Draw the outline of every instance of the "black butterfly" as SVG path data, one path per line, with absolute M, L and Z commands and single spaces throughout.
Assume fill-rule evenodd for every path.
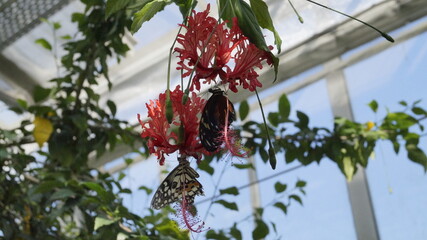
M 189 205 L 193 204 L 195 196 L 200 195 L 204 195 L 203 188 L 200 182 L 195 179 L 199 177 L 199 174 L 191 167 L 189 162 L 185 158 L 179 158 L 179 165 L 173 169 L 161 184 L 154 195 L 151 203 L 151 207 L 155 209 L 160 209 L 171 203 L 181 201 L 184 194 L 187 204 Z
M 213 94 L 209 99 L 204 107 L 200 121 L 199 128 L 199 136 L 202 144 L 207 151 L 211 152 L 215 152 L 222 144 L 223 140 L 221 139 L 226 121 L 228 115 L 228 128 L 236 118 L 234 107 L 230 100 L 226 97 L 221 89 L 216 88 L 208 90 Z

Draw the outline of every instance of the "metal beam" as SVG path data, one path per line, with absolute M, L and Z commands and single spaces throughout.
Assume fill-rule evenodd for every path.
M 261 206 L 261 200 L 260 189 L 259 184 L 254 184 L 250 186 L 250 191 L 251 205 L 254 216 L 258 214 L 256 210 L 260 208 Z M 248 173 L 249 183 L 251 183 L 258 182 L 258 178 L 256 169 L 256 162 L 255 158 L 252 156 L 248 158 L 248 163 L 252 164 L 253 168 L 248 168 Z
M 361 240 L 378 240 L 379 236 L 376 221 L 365 172 L 363 168 L 361 166 L 353 177 L 353 181 L 347 182 L 347 186 L 357 237 Z M 351 107 L 351 102 L 344 74 L 342 70 L 331 71 L 327 78 L 327 85 L 330 102 L 334 116 L 339 117 L 344 117 L 350 120 L 354 120 L 354 116 Z M 338 65 L 341 59 L 337 58 L 325 64 L 325 68 L 328 69 L 332 66 Z
M 1 79 L 13 88 L 13 91 L 7 90 L 8 89 L 3 89 L 0 94 L 0 100 L 11 106 L 16 106 L 16 98 L 23 98 L 28 101 L 32 102 L 31 94 L 34 88 L 37 84 L 37 81 L 26 73 L 21 69 L 13 62 L 7 58 L 0 54 L 0 67 Z

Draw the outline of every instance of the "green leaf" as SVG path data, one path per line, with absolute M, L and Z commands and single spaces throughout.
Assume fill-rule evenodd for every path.
M 262 239 L 264 238 L 268 235 L 269 231 L 269 229 L 266 223 L 263 221 L 259 219 L 256 219 L 255 222 L 256 226 L 252 233 L 252 236 L 254 240 Z
M 293 194 L 294 195 L 290 195 L 289 198 L 290 199 L 292 199 L 296 201 L 301 205 L 303 205 L 301 198 L 297 195 Z
M 413 101 L 413 106 L 418 105 L 422 100 L 423 99 L 420 99 L 416 100 L 414 103 Z
M 405 113 L 401 112 L 388 113 L 385 120 L 394 124 L 396 128 L 406 129 L 412 126 L 417 123 L 417 120 L 415 119 L 411 116 Z
M 274 187 L 277 193 L 279 193 L 283 192 L 287 189 L 287 185 L 285 184 L 283 184 L 278 181 L 278 182 L 275 183 Z
M 301 180 L 298 180 L 296 184 L 297 189 L 298 188 L 302 188 L 306 186 L 306 182 Z
M 101 200 L 104 202 L 108 202 L 108 203 L 114 200 L 114 196 L 111 192 L 107 192 L 100 184 L 93 182 L 83 182 L 80 184 L 90 189 L 91 190 L 95 191 L 100 199 Z
M 121 232 L 120 231 L 117 235 L 116 240 L 122 240 L 131 239 L 128 237 L 130 236 Z M 143 236 L 146 238 L 140 238 L 137 240 L 148 240 L 150 239 L 146 236 Z
M 393 144 L 393 148 L 396 154 L 398 154 L 400 149 L 400 145 L 398 141 L 394 140 L 392 142 Z
M 95 220 L 94 229 L 95 231 L 104 226 L 107 226 L 112 224 L 116 222 L 115 220 L 108 219 L 100 217 L 96 217 Z
M 70 40 L 73 38 L 69 35 L 64 35 L 60 37 L 61 39 L 66 40 Z
M 279 113 L 283 120 L 284 120 L 288 119 L 290 114 L 291 106 L 286 94 L 283 94 L 279 99 L 278 106 L 279 104 L 278 109 Z
M 118 177 L 118 181 L 120 181 L 127 176 L 126 175 L 126 174 L 122 172 L 120 172 Z
M 238 24 L 244 35 L 249 38 L 250 42 L 256 45 L 258 48 L 269 52 L 267 45 L 258 22 L 251 8 L 245 1 L 241 0 L 231 0 L 233 1 L 225 0 L 220 0 L 220 7 L 219 12 L 223 12 L 221 18 L 227 21 L 230 28 L 233 23 L 233 18 L 237 16 Z
M 52 107 L 41 105 L 33 105 L 28 108 L 28 111 L 34 114 L 35 115 L 42 116 L 46 114 L 53 113 L 54 109 L 53 111 Z
M 234 196 L 239 195 L 239 190 L 235 187 L 232 187 L 228 188 L 220 190 L 220 194 L 222 195 L 227 194 L 234 195 L 236 195 Z
M 88 127 L 88 120 L 86 116 L 84 115 L 78 114 L 74 114 L 76 115 L 71 115 L 70 118 L 75 126 L 82 132 L 85 131 Z
M 413 113 L 417 115 L 427 115 L 427 112 L 423 109 L 419 107 L 413 107 L 412 110 Z
M 107 104 L 108 106 L 112 115 L 115 116 L 116 112 L 117 112 L 117 108 L 115 103 L 113 101 L 109 100 L 108 99 Z
M 267 4 L 262 0 L 250 0 L 251 9 L 256 17 L 258 22 L 261 27 L 269 30 L 274 34 L 275 42 L 279 54 L 281 51 L 281 47 L 282 41 L 280 37 L 273 24 L 273 22 L 269 13 Z
M 234 202 L 228 202 L 224 200 L 218 200 L 213 203 L 217 203 L 223 205 L 224 207 L 229 209 L 232 210 L 238 211 L 238 207 L 236 203 Z
M 63 187 L 64 185 L 64 183 L 56 180 L 47 180 L 49 181 L 45 181 L 41 182 L 39 186 L 38 185 L 34 192 L 35 193 L 44 193 L 53 190 L 55 188 Z
M 242 121 L 245 120 L 248 115 L 249 111 L 249 105 L 247 101 L 245 100 L 243 101 L 242 101 L 239 107 L 239 114 L 240 118 Z
M 49 95 L 51 91 L 52 90 L 48 88 L 44 88 L 38 85 L 34 87 L 33 94 L 33 98 L 36 103 L 37 103 L 46 99 Z
M 309 119 L 307 115 L 305 113 L 298 111 L 297 112 L 297 116 L 299 120 L 299 122 L 295 124 L 295 125 L 301 129 L 306 128 L 308 128 Z
M 249 163 L 247 164 L 233 164 L 232 166 L 236 167 L 238 169 L 246 169 L 250 168 L 254 169 L 253 164 Z
M 184 18 L 185 18 L 191 13 L 190 11 L 197 5 L 197 1 L 195 0 L 172 0 L 179 8 L 181 13 L 183 17 Z
M 259 154 L 264 163 L 266 163 L 268 161 L 269 157 L 267 151 L 263 148 L 265 147 L 260 147 L 259 150 Z
M 124 188 L 120 190 L 119 193 L 131 194 L 132 192 L 133 191 L 128 188 Z
M 287 206 L 281 202 L 276 202 L 273 206 L 282 210 L 285 215 L 287 214 Z
M 27 109 L 28 106 L 26 101 L 22 99 L 18 99 L 16 100 L 19 106 L 23 109 Z
M 407 142 L 406 147 L 408 154 L 408 158 L 414 162 L 418 163 L 423 166 L 425 172 L 427 172 L 427 157 L 425 153 L 413 143 L 408 144 Z
M 279 124 L 279 113 L 275 112 L 270 112 L 268 115 L 268 119 L 271 125 L 274 125 L 272 126 L 277 127 Z
M 212 229 L 208 231 L 205 236 L 207 240 L 208 239 L 224 240 L 228 240 L 230 239 L 226 236 L 225 235 L 223 231 L 219 230 L 219 232 L 217 233 L 213 230 Z
M 144 5 L 141 10 L 134 14 L 134 17 L 133 22 L 131 26 L 131 32 L 134 33 L 138 31 L 141 27 L 143 23 L 150 20 L 154 15 L 163 10 L 165 6 L 171 3 L 171 1 L 165 0 L 154 0 Z
M 142 190 L 146 192 L 148 196 L 149 195 L 151 194 L 153 190 L 145 186 L 142 186 L 137 189 Z
M 209 162 L 207 161 L 201 161 L 199 165 L 198 163 L 198 168 L 210 174 L 211 175 L 213 175 L 215 170 L 213 169 L 215 168 L 211 167 Z
M 407 102 L 405 101 L 399 101 L 399 104 L 405 107 L 408 106 Z
M 44 48 L 48 50 L 52 50 L 52 46 L 51 45 L 47 40 L 43 38 L 40 38 L 34 41 L 36 42 L 34 43 L 38 44 Z
M 188 232 L 180 230 L 175 222 L 171 220 L 167 219 L 158 224 L 155 224 L 155 229 L 161 233 L 160 237 L 161 236 L 171 236 L 167 238 L 166 239 L 186 240 L 190 237 L 188 237 Z M 146 238 L 149 239 L 153 239 L 151 238 Z M 162 239 L 164 238 L 160 238 L 158 239 Z M 131 238 L 134 239 L 136 238 Z
M 53 22 L 53 27 L 56 31 L 57 30 L 61 28 L 61 24 L 58 22 Z
M 69 189 L 61 189 L 55 192 L 55 193 L 51 195 L 50 199 L 53 200 L 59 200 L 66 199 L 72 196 L 75 196 L 76 194 L 75 192 Z
M 106 4 L 105 17 L 107 18 L 111 16 L 113 14 L 127 7 L 127 5 L 133 0 L 108 0 Z
M 236 17 L 238 21 L 238 24 L 244 35 L 254 44 L 260 49 L 268 52 L 270 56 L 273 63 L 275 75 L 273 82 L 275 82 L 277 78 L 278 71 L 279 59 L 272 53 L 265 42 L 264 35 L 261 30 L 260 26 L 250 6 L 243 0 L 219 0 L 219 12 L 223 13 L 221 18 L 227 21 L 230 28 L 233 22 L 233 18 Z
M 19 114 L 23 114 L 23 112 L 22 108 L 18 107 L 10 107 L 9 110 L 14 112 L 19 115 Z
M 277 234 L 277 227 L 275 223 L 274 222 L 270 222 L 273 228 L 275 234 Z
M 273 63 L 274 70 L 275 76 L 274 81 L 273 79 L 273 83 L 277 80 L 279 65 L 280 59 L 274 55 L 274 54 L 270 52 L 270 56 Z
M 378 109 L 378 105 L 377 101 L 373 100 L 367 105 L 372 109 L 372 111 L 376 113 Z
M 254 213 L 256 218 L 258 218 L 262 217 L 262 216 L 264 212 L 264 208 L 260 207 L 256 208 L 255 209 L 255 213 Z
M 238 240 L 242 240 L 242 235 L 240 230 L 238 228 L 237 230 L 236 222 L 230 230 L 230 234 L 234 239 Z
M 80 23 L 84 21 L 86 17 L 83 13 L 81 13 L 75 12 L 77 13 L 73 13 L 71 17 L 72 22 L 76 22 L 80 24 Z
M 124 160 L 126 165 L 129 166 L 135 161 L 131 158 L 125 158 Z
M 296 159 L 297 159 L 298 155 L 297 154 L 297 150 L 293 148 L 291 149 L 287 149 L 285 153 L 285 157 L 286 163 L 290 163 Z

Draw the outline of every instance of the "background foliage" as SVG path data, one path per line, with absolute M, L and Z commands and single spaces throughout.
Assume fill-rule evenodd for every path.
M 173 1 L 159 0 L 146 1 L 132 0 L 117 1 L 81 0 L 86 6 L 85 12 L 73 14 L 72 19 L 78 26 L 79 34 L 74 38 L 63 36 L 68 42 L 62 46 L 67 53 L 59 59 L 61 76 L 52 80 L 48 88 L 36 87 L 33 94 L 34 105 L 22 100 L 18 101 L 19 107 L 12 108 L 17 114 L 29 114 L 30 118 L 21 122 L 18 128 L 10 130 L 0 129 L 0 228 L 5 239 L 189 239 L 189 233 L 178 229 L 168 216 L 174 211 L 170 208 L 157 211 L 150 210 L 148 215 L 140 216 L 132 213 L 123 205 L 121 196 L 133 193 L 120 185 L 123 174 L 116 178 L 89 167 L 89 159 L 98 157 L 114 149 L 117 144 L 131 145 L 138 154 L 147 155 L 146 147 L 138 132 L 126 122 L 115 118 L 117 108 L 113 101 L 106 101 L 107 110 L 100 107 L 100 95 L 92 90 L 93 86 L 106 80 L 112 88 L 108 75 L 108 58 L 122 58 L 130 48 L 121 40 L 126 30 L 136 32 L 143 23 L 172 3 L 178 5 L 184 17 L 188 15 L 197 2 L 177 0 Z M 278 111 L 268 113 L 268 130 L 272 136 L 272 146 L 277 154 L 284 154 L 287 163 L 297 161 L 304 165 L 327 160 L 334 161 L 349 181 L 359 167 L 366 167 L 376 143 L 381 140 L 391 142 L 397 154 L 402 146 L 408 151 L 408 159 L 427 169 L 427 157 L 418 144 L 424 128 L 422 122 L 427 116 L 427 111 L 419 107 L 417 102 L 411 104 L 401 101 L 402 111 L 388 113 L 379 122 L 357 123 L 338 117 L 333 128 L 309 127 L 309 116 L 297 110 L 297 119 L 290 119 L 291 106 L 285 94 L 278 101 Z M 262 1 L 254 0 L 248 4 L 242 0 L 220 1 L 220 11 L 224 11 L 224 20 L 237 16 L 244 32 L 259 48 L 266 49 L 266 44 L 260 29 L 265 28 L 273 32 L 279 51 L 281 41 L 276 32 L 268 12 Z M 258 154 L 266 163 L 275 157 L 266 150 L 267 140 L 267 131 L 262 123 L 247 121 L 238 129 L 245 133 L 244 144 L 250 149 L 252 154 Z M 267 206 L 280 209 L 285 215 L 293 202 L 302 203 L 306 182 L 299 180 L 290 188 L 286 183 L 276 182 L 274 186 L 278 196 Z M 264 209 L 260 207 L 253 215 L 255 224 L 252 235 L 254 239 L 261 239 L 276 230 L 276 225 L 262 218 Z M 237 223 L 227 229 L 213 229 L 206 232 L 206 237 L 212 239 L 243 239 Z M 221 200 L 222 195 L 238 196 L 240 188 L 233 187 L 220 190 L 211 204 L 220 204 L 231 211 L 238 210 L 238 203 Z M 199 166 L 201 170 L 214 174 L 210 163 L 221 157 L 206 157 Z M 240 119 L 245 121 L 250 109 L 247 102 L 241 102 L 239 110 Z M 44 39 L 40 39 L 35 42 L 48 50 L 55 50 L 53 45 Z M 245 170 L 254 167 L 249 164 L 235 164 L 237 168 Z M 368 105 L 375 113 L 378 108 L 378 104 L 374 100 Z M 55 31 L 61 24 L 47 22 Z M 142 185 L 141 189 L 150 194 L 152 190 Z

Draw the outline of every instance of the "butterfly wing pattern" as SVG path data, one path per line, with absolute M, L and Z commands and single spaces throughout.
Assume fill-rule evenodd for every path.
M 174 202 L 182 201 L 182 197 L 184 194 L 187 204 L 193 204 L 195 196 L 200 195 L 204 195 L 203 188 L 200 182 L 195 178 L 199 178 L 199 174 L 191 167 L 189 162 L 184 158 L 179 160 L 179 165 L 172 170 L 169 174 L 163 181 L 155 193 L 150 206 L 154 209 L 160 209 Z
M 199 136 L 202 144 L 206 150 L 210 152 L 214 152 L 218 150 L 222 143 L 221 137 L 226 121 L 228 115 L 228 127 L 236 118 L 234 107 L 230 100 L 225 96 L 223 91 L 219 89 L 208 89 L 213 95 L 209 99 L 204 107 L 200 121 L 199 128 Z

